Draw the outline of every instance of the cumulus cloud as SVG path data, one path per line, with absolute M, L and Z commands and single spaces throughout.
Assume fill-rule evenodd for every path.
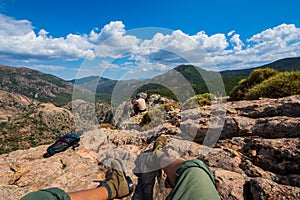
M 62 59 L 75 59 L 88 57 L 93 59 L 94 55 L 91 49 L 94 46 L 88 42 L 86 36 L 83 36 L 71 34 L 67 35 L 66 38 L 62 37 L 58 38 L 54 38 L 47 35 L 49 34 L 46 30 L 42 29 L 37 34 L 34 32 L 34 28 L 30 22 L 26 20 L 17 20 L 13 18 L 0 14 L 0 52 L 2 52 L 2 58 L 9 60 L 17 58 L 23 58 L 23 61 L 45 60 Z
M 300 56 L 300 28 L 298 28 L 293 24 L 281 24 L 281 25 L 271 28 L 256 34 L 251 37 L 247 39 L 245 44 L 239 39 L 239 35 L 235 34 L 234 33 L 230 41 L 233 45 L 235 43 L 233 51 L 226 51 L 222 54 L 218 55 L 214 58 L 218 66 L 220 66 L 220 69 L 239 69 L 243 68 L 256 67 L 260 65 L 268 63 L 282 58 Z
M 96 44 L 100 43 L 100 42 L 105 40 L 109 38 L 109 37 L 122 36 L 124 35 L 126 31 L 125 30 L 125 25 L 120 21 L 113 21 L 103 27 L 99 33 L 97 33 L 93 30 L 90 32 L 89 37 L 89 41 L 90 41 Z
M 145 40 L 142 45 L 144 47 L 154 47 L 158 49 L 163 49 L 176 52 L 184 52 L 191 51 L 195 48 L 197 44 L 190 38 L 184 33 L 180 30 L 175 30 L 177 31 L 173 31 L 171 35 L 164 35 L 160 33 L 158 33 L 150 40 Z
M 237 51 L 241 50 L 244 44 L 243 43 L 241 39 L 240 40 L 240 36 L 239 34 L 235 34 L 231 37 L 230 42 L 234 47 L 234 50 L 238 50 Z
M 200 31 L 202 32 L 199 32 L 195 35 L 193 37 L 198 43 L 201 46 L 208 52 L 210 53 L 213 52 L 222 51 L 226 49 L 229 45 L 226 38 L 225 34 L 215 34 L 211 36 L 208 36 L 204 31 Z
M 125 59 L 124 63 L 119 65 L 104 63 L 100 63 L 101 66 L 95 65 L 100 68 L 104 66 L 115 69 L 131 69 L 130 67 L 139 65 L 141 67 L 135 70 L 136 73 L 149 73 L 149 70 L 155 72 L 161 72 L 177 65 L 187 63 L 194 63 L 206 68 L 212 65 L 213 60 L 220 70 L 227 69 L 236 69 L 253 67 L 282 58 L 300 56 L 300 29 L 293 24 L 282 24 L 265 30 L 256 34 L 244 41 L 241 40 L 241 35 L 234 30 L 227 33 L 218 33 L 210 35 L 204 31 L 200 31 L 193 35 L 188 35 L 180 30 L 176 30 L 166 34 L 158 32 L 151 38 L 145 39 L 133 35 L 133 31 L 127 32 L 122 21 L 113 21 L 101 28 L 92 29 L 89 34 L 70 34 L 60 37 L 54 37 L 45 29 L 36 30 L 30 21 L 26 20 L 19 20 L 0 14 L 0 59 L 4 62 L 14 61 L 18 62 L 31 63 L 53 60 L 58 61 L 70 61 L 84 59 L 92 60 L 96 58 Z M 58 66 L 37 65 L 35 68 L 53 70 L 64 70 Z
M 164 35 L 160 33 L 155 34 L 153 38 L 149 40 L 144 40 L 141 45 L 144 55 L 150 59 L 156 62 L 160 62 L 164 64 L 181 64 L 191 62 L 196 63 L 203 59 L 203 55 L 207 53 L 203 47 L 204 46 L 199 45 L 195 38 L 186 34 L 179 30 L 178 30 L 168 34 Z
M 299 38 L 299 34 L 300 32 L 299 28 L 296 28 L 294 24 L 282 24 L 278 26 L 273 28 L 268 29 L 260 33 L 256 34 L 249 39 L 248 38 L 248 42 L 262 43 L 270 41 L 278 40 L 282 41 L 286 41 Z
M 96 56 L 101 57 L 105 57 L 120 58 L 125 55 L 131 52 L 135 51 L 139 48 L 138 45 L 140 41 L 137 37 L 129 35 L 117 35 L 110 37 L 102 42 L 101 42 L 96 46 L 94 51 Z

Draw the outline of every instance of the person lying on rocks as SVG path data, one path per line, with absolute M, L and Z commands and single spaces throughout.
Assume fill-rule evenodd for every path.
M 202 161 L 197 159 L 189 160 L 176 159 L 166 156 L 162 149 L 167 144 L 167 140 L 163 135 L 156 140 L 153 148 L 153 152 L 147 155 L 141 159 L 137 159 L 136 164 L 139 170 L 149 170 L 159 166 L 164 166 L 162 168 L 167 175 L 169 181 L 173 189 L 170 195 L 171 199 L 176 200 L 199 200 L 203 199 L 210 200 L 221 200 L 215 187 L 214 177 L 209 169 Z M 21 200 L 102 200 L 120 198 L 128 196 L 133 192 L 133 186 L 132 181 L 125 173 L 123 169 L 122 164 L 119 160 L 111 160 L 111 166 L 113 169 L 112 174 L 109 180 L 101 182 L 98 188 L 67 193 L 59 188 L 51 188 L 30 193 L 24 196 Z

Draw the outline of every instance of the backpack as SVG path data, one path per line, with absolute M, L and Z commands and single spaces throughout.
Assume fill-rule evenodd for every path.
M 50 157 L 57 153 L 65 151 L 67 149 L 72 146 L 74 148 L 78 146 L 79 146 L 80 136 L 84 132 L 80 131 L 76 133 L 74 133 L 70 132 L 61 137 L 57 138 L 55 142 L 47 148 L 47 153 L 44 154 L 43 157 L 46 158 Z

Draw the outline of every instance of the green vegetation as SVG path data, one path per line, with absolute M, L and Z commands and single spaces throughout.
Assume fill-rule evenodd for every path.
M 268 68 L 262 69 L 257 69 L 252 72 L 249 77 L 241 80 L 231 93 L 230 96 L 232 100 L 253 99 L 257 99 L 261 97 L 270 98 L 276 98 L 293 95 L 300 94 L 300 72 L 279 72 L 274 69 Z
M 152 128 L 161 124 L 165 121 L 165 113 L 162 107 L 157 107 L 153 109 L 146 112 L 143 116 L 141 120 L 141 125 L 143 126 L 147 126 L 147 128 Z
M 7 122 L 1 122 L 0 125 L 0 130 L 2 130 L 2 129 L 7 127 L 8 126 Z
M 222 77 L 224 84 L 225 90 L 227 95 L 229 95 L 234 88 L 238 85 L 241 80 L 247 78 L 246 76 L 225 76 L 223 77 Z
M 182 107 L 183 107 L 184 110 L 189 109 L 191 109 L 201 107 L 206 105 L 210 105 L 212 104 L 211 99 L 215 97 L 214 95 L 207 93 L 203 93 L 205 94 L 199 94 L 193 97 L 192 97 L 185 102 Z
M 178 108 L 180 108 L 180 105 L 177 103 L 167 103 L 165 104 L 160 104 L 161 108 L 162 107 L 167 111 Z
M 209 77 L 211 76 L 211 72 L 209 72 L 198 67 L 191 65 L 181 65 L 175 68 L 174 69 L 183 75 L 187 81 L 189 81 L 191 85 L 195 92 L 195 94 L 200 94 L 209 92 L 208 91 L 208 89 L 203 77 Z
M 153 94 L 159 94 L 160 96 L 167 97 L 169 98 L 177 101 L 177 98 L 175 94 L 169 89 L 161 85 L 157 84 L 150 83 L 150 84 L 143 85 L 142 87 L 138 88 L 136 92 L 134 93 L 133 94 L 132 98 L 134 98 L 136 93 L 140 93 L 142 92 L 147 93 L 148 97 L 149 96 Z
M 247 79 L 242 79 L 239 83 L 233 90 L 230 94 L 231 99 L 234 100 L 241 100 L 245 98 L 245 94 L 247 93 L 249 89 L 256 85 L 273 76 L 274 76 L 280 72 L 270 68 L 267 68 L 263 69 L 257 69 L 252 72 Z
M 57 93 L 59 94 L 56 94 L 55 98 L 51 102 L 58 106 L 66 105 L 66 104 L 72 100 L 72 98 L 71 94 L 63 94 Z M 50 99 L 44 99 L 46 100 L 41 102 L 46 102 Z
M 32 99 L 36 99 L 41 102 L 51 102 L 54 104 L 59 106 L 67 104 L 71 99 L 72 85 L 65 81 L 59 78 L 49 74 L 45 74 L 41 72 L 35 70 L 24 68 L 18 68 L 17 70 L 13 67 L 1 67 L 0 70 L 1 78 L 0 82 L 4 87 L 3 87 L 6 91 L 21 94 L 28 97 Z M 3 83 L 1 80 L 7 80 Z M 56 96 L 53 98 L 54 94 Z
M 253 68 L 246 69 L 240 70 L 231 70 L 221 71 L 219 75 L 214 72 L 205 70 L 192 65 L 180 65 L 173 69 L 180 73 L 181 73 L 184 77 L 190 84 L 196 94 L 213 93 L 213 91 L 208 91 L 207 85 L 204 80 L 209 81 L 213 83 L 216 78 L 220 75 L 223 81 L 225 88 L 226 94 L 230 95 L 235 87 L 237 86 L 242 79 L 246 79 L 253 70 Z M 300 58 L 289 58 L 285 59 L 282 59 L 255 69 L 256 70 L 261 70 L 269 68 L 272 68 L 280 72 L 287 71 L 291 71 L 300 70 Z M 99 99 L 109 103 L 111 98 L 112 91 L 117 83 L 117 81 L 104 78 L 101 78 L 98 85 L 96 93 L 96 99 Z M 144 92 L 149 95 L 154 94 L 158 94 L 167 97 L 171 99 L 177 100 L 176 95 L 169 89 L 157 84 L 146 84 L 139 88 L 137 92 Z M 87 86 L 93 82 L 95 78 L 98 80 L 98 77 L 89 77 L 78 80 L 81 86 Z M 236 100 L 245 98 L 244 96 L 240 97 L 240 93 L 245 94 L 246 91 L 240 90 L 236 90 L 237 96 Z M 167 72 L 166 73 L 156 78 L 163 79 L 167 77 L 171 73 Z M 248 89 L 252 88 L 250 86 L 244 85 Z M 221 84 L 219 87 L 223 87 Z M 257 82 L 253 84 L 258 84 Z M 245 84 L 249 82 L 243 83 Z
M 109 104 L 111 103 L 111 95 L 110 94 L 102 93 L 97 93 L 95 97 L 95 101 L 101 101 L 105 102 Z
M 55 76 L 48 74 L 41 74 L 39 75 L 40 79 L 41 79 L 53 84 L 59 87 L 65 88 L 66 86 L 66 82 L 63 80 Z
M 70 128 L 68 125 L 64 126 L 57 126 L 59 127 L 53 126 L 48 126 L 41 121 L 37 118 L 32 118 L 29 114 L 35 113 L 34 108 L 31 108 L 28 112 L 16 118 L 10 123 L 6 123 L 4 122 L 0 123 L 0 154 L 7 153 L 20 149 L 26 149 L 30 147 L 34 147 L 39 145 L 48 144 L 52 143 L 54 139 L 58 137 L 60 133 L 70 132 Z
M 257 99 L 260 97 L 272 98 L 276 98 L 299 94 L 300 94 L 300 71 L 296 72 L 283 72 L 276 75 L 256 85 L 250 89 L 248 91 L 245 95 L 246 100 L 247 99 Z

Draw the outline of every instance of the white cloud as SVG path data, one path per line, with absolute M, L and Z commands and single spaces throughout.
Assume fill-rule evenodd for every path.
M 227 35 L 228 36 L 230 37 L 231 36 L 235 33 L 235 30 L 230 31 Z
M 109 38 L 109 37 L 122 36 L 125 34 L 125 25 L 120 21 L 113 21 L 103 27 L 100 32 L 101 33 L 97 33 L 93 30 L 90 32 L 89 37 L 89 41 L 94 42 L 92 43 L 98 44 L 103 41 Z M 99 28 L 95 29 L 98 30 L 98 29 Z
M 30 61 L 58 59 L 76 59 L 88 57 L 93 58 L 94 56 L 92 51 L 93 45 L 87 41 L 87 37 L 85 36 L 69 34 L 66 38 L 61 37 L 59 38 L 54 38 L 47 35 L 49 34 L 46 30 L 42 29 L 36 34 L 33 29 L 34 29 L 30 22 L 26 20 L 16 20 L 13 18 L 5 16 L 0 14 L 0 50 L 2 53 L 1 59 L 9 60 L 18 59 L 24 61 Z
M 25 35 L 29 33 L 33 30 L 33 28 L 31 24 L 32 23 L 27 20 L 16 20 L 13 18 L 0 14 L 0 35 L 6 35 L 17 36 L 21 36 Z
M 31 69 L 42 70 L 49 70 L 53 71 L 66 70 L 66 67 L 53 65 L 48 65 L 38 64 L 40 65 L 35 64 L 37 65 L 24 66 L 22 67 L 33 68 Z
M 103 69 L 116 69 L 120 68 L 119 65 L 111 63 L 111 62 L 107 60 L 104 60 L 100 62 L 98 66 Z
M 95 48 L 95 55 L 101 57 L 105 57 L 120 58 L 125 55 L 123 54 L 129 54 L 127 53 L 135 51 L 138 49 L 138 45 L 140 41 L 139 39 L 134 36 L 128 35 L 116 35 L 114 36 L 109 38 L 98 44 Z
M 234 50 L 238 50 L 237 51 L 241 50 L 244 44 L 243 43 L 241 39 L 240 40 L 240 36 L 239 34 L 235 34 L 231 37 L 230 42 L 234 47 Z
M 38 33 L 38 35 L 40 35 L 44 37 L 45 37 L 50 33 L 46 31 L 47 30 L 41 29 Z
M 208 36 L 204 31 L 200 31 L 202 32 L 199 32 L 195 35 L 193 37 L 198 43 L 198 44 L 202 47 L 209 53 L 213 52 L 217 52 L 225 50 L 229 45 L 226 38 L 225 34 L 215 34 L 211 36 Z
M 281 42 L 288 41 L 294 39 L 299 39 L 300 33 L 300 32 L 299 28 L 296 28 L 294 24 L 288 24 L 290 25 L 284 24 L 282 24 L 278 26 L 273 28 L 268 29 L 260 33 L 256 34 L 246 41 L 249 41 L 247 42 L 264 43 L 270 41 L 283 41 Z
M 295 57 L 300 56 L 300 28 L 298 28 L 293 24 L 281 24 L 281 25 L 271 28 L 256 34 L 251 37 L 244 43 L 240 39 L 240 35 L 233 32 L 231 34 L 231 38 L 229 41 L 233 48 L 234 49 L 227 49 L 217 54 L 212 56 L 218 67 L 218 68 L 222 70 L 227 69 L 240 69 L 244 68 L 255 67 L 283 58 L 290 57 Z
M 120 21 L 114 21 L 116 22 L 111 22 L 103 27 L 100 32 L 101 33 L 96 33 L 93 29 L 91 32 L 89 36 L 88 40 L 95 44 L 96 46 L 94 51 L 96 56 L 102 57 L 106 57 L 119 58 L 123 56 L 123 54 L 136 50 L 138 48 L 137 46 L 140 41 L 137 37 L 130 35 L 125 35 L 126 31 L 125 30 L 125 25 Z
M 141 46 L 142 53 L 140 54 L 146 57 L 154 62 L 160 62 L 164 64 L 168 63 L 170 65 L 174 65 L 174 63 L 180 64 L 190 62 L 197 62 L 203 59 L 202 55 L 206 54 L 202 46 L 199 45 L 193 36 L 188 35 L 179 30 L 176 30 L 169 34 L 164 35 L 160 33 L 155 34 L 151 40 L 144 40 Z
M 245 41 L 241 41 L 241 35 L 234 30 L 227 33 L 218 33 L 211 35 L 206 34 L 203 30 L 193 35 L 189 35 L 179 30 L 166 34 L 157 32 L 151 39 L 143 39 L 128 33 L 133 33 L 133 31 L 127 32 L 122 21 L 113 21 L 101 28 L 95 28 L 88 34 L 69 34 L 63 37 L 54 37 L 45 29 L 38 30 L 36 32 L 31 22 L 27 20 L 19 20 L 0 14 L 0 58 L 2 62 L 8 62 L 13 61 L 17 62 L 30 63 L 53 60 L 60 61 L 69 61 L 82 59 L 86 58 L 90 60 L 99 57 L 109 58 L 112 60 L 118 58 L 124 59 L 125 55 L 129 59 L 122 64 L 118 65 L 110 65 L 109 68 L 118 69 L 132 69 L 132 66 L 141 66 L 135 72 L 140 73 L 145 72 L 161 72 L 170 67 L 188 62 L 201 64 L 202 68 L 212 65 L 211 59 L 215 62 L 220 69 L 236 69 L 241 68 L 254 67 L 285 57 L 292 57 L 300 56 L 300 29 L 293 24 L 283 24 L 263 31 L 254 35 Z M 36 65 L 35 68 L 53 70 L 65 70 L 57 66 Z M 100 68 L 109 63 L 100 63 Z
M 150 78 L 154 76 L 160 75 L 160 74 L 165 72 L 169 70 L 171 70 L 171 68 L 163 64 L 159 63 L 158 63 L 142 62 L 144 63 L 139 63 L 135 64 L 129 68 L 128 68 L 127 72 L 123 74 L 122 79 L 145 79 Z
M 160 33 L 158 33 L 150 40 L 145 40 L 142 45 L 144 47 L 154 47 L 158 49 L 162 49 L 174 52 L 185 52 L 190 51 L 194 49 L 196 45 L 195 41 L 193 40 L 180 30 L 175 30 L 177 31 L 173 31 L 171 35 L 164 35 Z

